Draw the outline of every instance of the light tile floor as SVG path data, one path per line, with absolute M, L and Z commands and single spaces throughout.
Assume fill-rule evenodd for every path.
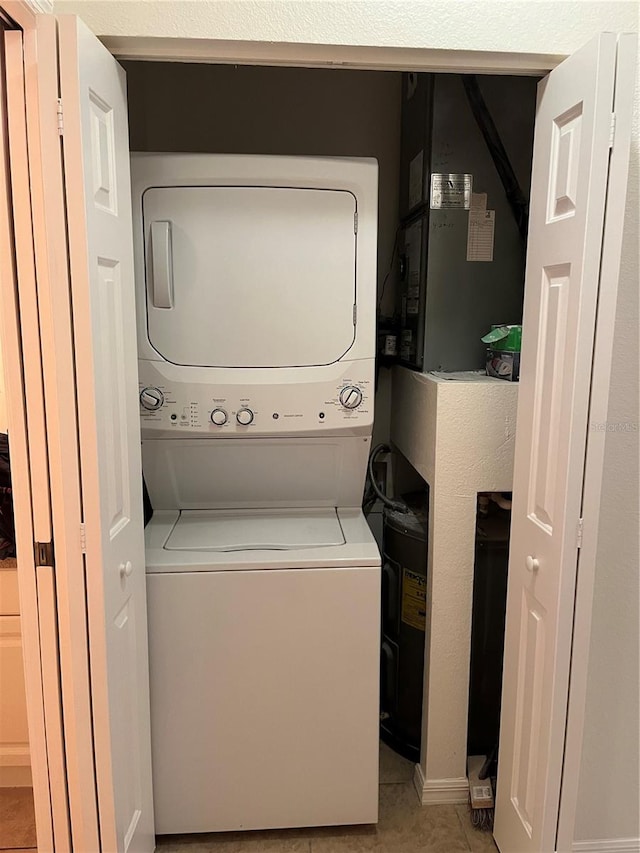
M 421 806 L 412 783 L 414 765 L 381 744 L 380 761 L 380 808 L 379 823 L 375 826 L 333 827 L 280 831 L 212 834 L 188 836 L 162 836 L 158 838 L 157 850 L 161 853 L 364 853 L 471 853 L 497 853 L 491 834 L 473 829 L 466 805 Z

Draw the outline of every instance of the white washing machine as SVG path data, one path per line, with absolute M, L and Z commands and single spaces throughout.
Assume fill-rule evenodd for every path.
M 146 529 L 153 774 L 156 832 L 178 833 L 376 822 L 378 806 L 378 736 L 380 555 L 360 509 L 373 421 L 377 218 L 377 164 L 370 159 L 173 155 L 132 155 L 143 472 L 155 514 Z

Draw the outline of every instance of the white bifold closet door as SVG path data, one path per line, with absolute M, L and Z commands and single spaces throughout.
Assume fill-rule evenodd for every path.
M 76 366 L 82 492 L 86 543 L 85 551 L 95 762 L 101 849 L 105 852 L 151 853 L 155 846 L 151 781 L 147 633 L 139 415 L 137 403 L 137 361 L 126 87 L 123 69 L 78 18 L 63 16 L 58 19 L 61 93 L 64 119 L 63 143 Z
M 555 850 L 563 764 L 582 507 L 582 492 L 597 306 L 602 286 L 614 295 L 618 280 L 601 282 L 601 262 L 610 161 L 614 97 L 633 84 L 632 75 L 616 75 L 619 50 L 634 49 L 631 43 L 607 32 L 564 61 L 539 84 L 533 160 L 531 207 L 526 271 L 523 345 L 517 423 L 497 798 L 494 836 L 502 853 L 548 853 Z M 616 204 L 624 208 L 625 198 L 609 199 L 608 215 Z

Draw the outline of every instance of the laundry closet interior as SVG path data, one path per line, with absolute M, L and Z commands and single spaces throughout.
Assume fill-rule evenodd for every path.
M 131 152 L 160 153 L 376 158 L 378 168 L 375 411 L 371 449 L 380 447 L 372 466 L 377 485 L 396 503 L 408 502 L 411 512 L 384 507 L 367 480 L 364 499 L 366 516 L 382 555 L 381 679 L 380 732 L 389 746 L 419 765 L 421 755 L 454 781 L 449 801 L 467 801 L 467 755 L 491 756 L 497 748 L 517 383 L 484 376 L 487 345 L 479 339 L 494 326 L 522 323 L 526 221 L 533 141 L 537 77 L 475 76 L 465 85 L 463 75 L 120 60 L 127 74 Z M 485 131 L 502 141 L 503 152 L 493 156 L 472 106 L 474 91 L 484 100 Z M 154 703 L 154 653 L 151 645 L 151 696 Z M 291 249 L 284 235 L 279 249 L 285 256 Z M 511 186 L 503 184 L 505 154 Z

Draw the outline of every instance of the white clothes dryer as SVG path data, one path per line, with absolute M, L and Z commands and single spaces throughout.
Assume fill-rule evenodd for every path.
M 377 211 L 377 164 L 371 160 L 197 155 L 132 155 L 143 472 L 155 514 L 146 530 L 153 778 L 157 833 L 179 833 L 376 822 L 378 805 L 380 555 L 360 509 L 373 421 Z

